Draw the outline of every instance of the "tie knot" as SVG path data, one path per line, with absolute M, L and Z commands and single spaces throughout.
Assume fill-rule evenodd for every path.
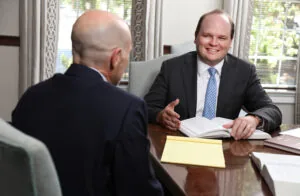
M 210 76 L 214 76 L 216 72 L 216 69 L 214 68 L 209 68 L 208 71 L 210 75 Z

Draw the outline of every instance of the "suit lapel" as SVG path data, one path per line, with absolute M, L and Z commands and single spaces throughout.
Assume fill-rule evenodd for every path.
M 185 104 L 187 105 L 188 111 L 188 117 L 194 117 L 196 113 L 197 87 L 197 52 L 193 52 L 185 58 L 185 65 L 181 67 L 183 83 L 184 83 L 184 91 L 186 99 Z
M 217 106 L 216 116 L 224 116 L 224 112 L 225 114 L 227 110 L 228 109 L 226 105 L 226 101 L 230 100 L 230 91 L 234 90 L 229 88 L 233 86 L 231 84 L 234 80 L 234 78 L 233 78 L 236 74 L 236 64 L 234 60 L 227 55 L 224 60 L 224 65 L 223 65 L 221 74 L 219 90 Z

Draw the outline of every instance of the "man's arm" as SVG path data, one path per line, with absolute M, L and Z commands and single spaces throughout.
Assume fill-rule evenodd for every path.
M 150 196 L 163 195 L 163 190 L 161 185 L 155 176 L 150 160 L 150 155 L 149 150 L 150 144 L 147 135 L 147 114 L 145 102 L 138 100 L 140 101 L 134 101 L 129 107 L 124 119 L 122 129 L 117 138 L 116 142 L 113 165 L 113 176 L 116 194 L 117 195 L 141 195 Z
M 167 72 L 165 68 L 165 64 L 164 62 L 160 72 L 156 78 L 148 93 L 145 97 L 145 101 L 147 102 L 148 108 L 149 117 L 148 120 L 150 123 L 158 123 L 164 127 L 171 130 L 176 130 L 179 128 L 180 124 L 180 115 L 174 111 L 174 108 L 178 105 L 180 100 L 178 99 L 174 100 L 169 103 L 167 103 L 167 99 L 168 87 L 166 80 L 166 76 Z
M 231 135 L 237 140 L 242 139 L 246 139 L 252 135 L 256 129 L 262 129 L 267 132 L 271 131 L 277 128 L 281 124 L 282 116 L 280 111 L 278 107 L 274 105 L 269 97 L 261 85 L 260 81 L 257 76 L 255 66 L 250 64 L 249 76 L 247 84 L 245 91 L 244 102 L 243 104 L 248 112 L 248 115 L 244 117 L 239 117 L 230 123 L 223 125 L 226 128 L 232 128 Z
M 248 114 L 260 117 L 263 121 L 264 126 L 263 130 L 268 132 L 269 131 L 273 130 L 280 126 L 282 122 L 282 116 L 281 112 L 278 107 L 274 104 L 261 85 L 260 81 L 257 76 L 255 66 L 251 64 L 251 75 L 249 80 L 246 94 L 245 99 L 245 103 L 244 105 L 249 112 L 248 113 Z
M 148 93 L 145 95 L 144 100 L 146 101 L 148 110 L 148 119 L 149 123 L 157 123 L 157 117 L 159 113 L 160 112 L 165 108 L 168 103 L 166 103 L 167 101 L 167 96 L 168 88 L 167 84 L 166 77 L 167 72 L 165 68 L 165 62 L 163 62 L 161 69 L 159 73 L 153 83 Z

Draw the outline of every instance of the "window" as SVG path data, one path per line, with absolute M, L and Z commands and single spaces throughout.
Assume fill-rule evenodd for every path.
M 250 43 L 249 60 L 256 65 L 258 75 L 261 80 L 261 82 L 264 87 L 277 88 L 296 88 L 296 70 L 299 65 L 300 25 L 300 0 L 254 0 L 254 7 L 252 23 Z
M 60 0 L 60 9 L 59 28 L 58 47 L 58 51 L 56 63 L 56 72 L 64 72 L 72 62 L 72 54 L 71 35 L 72 27 L 77 18 L 86 10 L 91 9 L 99 9 L 108 11 L 116 14 L 123 19 L 130 25 L 131 17 L 132 0 Z M 124 73 L 122 80 L 128 80 L 128 71 Z

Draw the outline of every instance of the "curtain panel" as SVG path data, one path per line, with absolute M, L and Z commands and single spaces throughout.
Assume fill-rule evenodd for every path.
M 162 37 L 162 0 L 132 0 L 132 15 L 131 28 L 133 40 L 133 47 L 134 45 L 132 56 L 132 61 L 139 61 L 150 60 L 158 57 L 163 54 Z
M 22 0 L 20 3 L 20 40 L 19 85 L 19 96 L 21 96 L 28 87 L 52 76 L 55 70 L 57 48 L 59 13 L 59 0 Z
M 242 59 L 247 60 L 248 60 L 249 53 L 249 49 L 251 30 L 253 11 L 253 4 L 254 4 L 253 0 L 224 0 L 223 5 L 224 5 L 224 9 L 231 17 L 235 25 L 235 33 L 234 37 L 230 51 L 232 54 Z
M 146 27 L 146 40 L 145 45 L 146 51 L 145 60 L 151 60 L 157 58 L 163 54 L 162 37 L 162 0 L 148 0 L 147 3 Z

